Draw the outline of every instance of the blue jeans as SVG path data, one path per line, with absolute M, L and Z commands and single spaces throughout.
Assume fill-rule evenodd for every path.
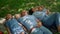
M 55 13 L 51 15 L 50 14 L 47 18 L 46 16 L 42 21 L 44 25 L 48 27 L 54 24 L 54 25 L 59 26 L 60 26 L 60 14 L 59 13 Z
M 41 28 L 35 28 L 35 30 L 30 34 L 52 34 L 52 32 L 48 30 L 48 29 L 43 26 L 39 27 Z

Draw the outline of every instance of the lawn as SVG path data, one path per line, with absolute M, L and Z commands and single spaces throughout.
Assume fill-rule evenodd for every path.
M 47 8 L 50 9 L 51 12 L 60 12 L 60 0 L 0 0 L 0 17 L 4 17 L 7 13 L 11 13 L 13 15 L 17 13 L 18 13 L 22 12 L 20 11 L 24 9 L 29 10 L 30 8 L 38 6 L 43 5 Z M 2 14 L 3 14 L 3 15 L 2 16 Z

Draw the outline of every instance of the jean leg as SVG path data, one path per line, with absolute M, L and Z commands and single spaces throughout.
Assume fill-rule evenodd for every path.
M 53 15 L 49 15 L 49 16 L 44 18 L 44 20 L 42 20 L 44 25 L 48 27 L 52 25 L 56 19 L 56 14 L 51 14 Z
M 45 27 L 43 26 L 42 25 L 39 29 L 42 31 L 43 31 L 44 34 L 52 34 L 52 32 Z
M 43 34 L 43 31 L 39 30 L 39 28 L 34 28 L 31 33 L 32 34 Z
M 56 26 L 60 26 L 60 14 L 58 13 L 56 13 Z

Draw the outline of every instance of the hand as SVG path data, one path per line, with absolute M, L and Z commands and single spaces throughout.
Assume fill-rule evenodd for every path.
M 37 25 L 37 27 L 41 27 L 42 25 L 42 23 L 40 21 Z
M 24 32 L 21 32 L 21 34 L 24 34 Z

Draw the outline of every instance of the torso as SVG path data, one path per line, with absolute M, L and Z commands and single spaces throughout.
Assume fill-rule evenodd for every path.
M 11 19 L 11 20 L 6 21 L 5 25 L 10 29 L 11 33 L 13 33 L 13 34 L 17 32 L 21 32 L 19 31 L 23 28 L 21 27 L 20 27 L 18 23 L 15 19 Z
M 37 22 L 36 23 L 36 18 L 32 15 L 29 15 L 25 16 L 20 19 L 22 24 L 26 27 L 27 27 L 28 31 L 29 30 L 35 26 L 36 26 Z

